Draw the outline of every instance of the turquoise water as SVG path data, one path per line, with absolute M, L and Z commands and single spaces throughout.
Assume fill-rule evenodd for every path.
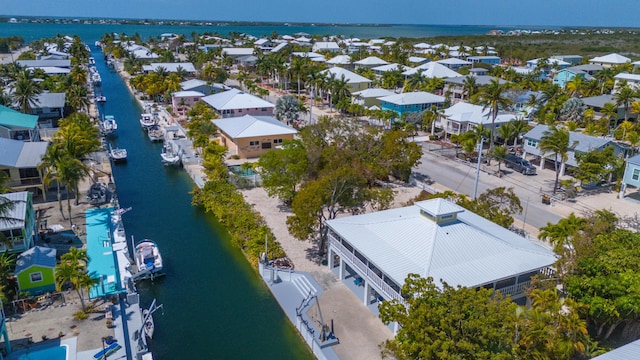
M 53 347 L 36 350 L 31 350 L 26 354 L 21 355 L 18 359 L 21 360 L 63 360 L 67 359 L 67 346 L 63 345 L 61 346 Z
M 93 298 L 118 293 L 121 288 L 118 273 L 115 264 L 115 256 L 112 250 L 110 234 L 110 218 L 113 208 L 102 208 L 100 209 L 90 209 L 86 211 L 86 235 L 87 253 L 90 259 L 88 267 L 89 274 L 93 277 L 99 279 L 98 284 L 91 288 L 88 297 Z
M 274 31 L 280 34 L 294 34 L 302 31 L 309 34 L 332 35 L 342 35 L 349 37 L 369 38 L 390 37 L 424 38 L 439 36 L 468 35 L 479 35 L 486 34 L 491 30 L 496 29 L 507 31 L 516 29 L 516 27 L 495 26 L 453 25 L 389 25 L 381 26 L 363 25 L 359 26 L 329 25 L 310 26 L 258 25 L 194 26 L 144 25 L 77 24 L 48 24 L 26 23 L 11 24 L 6 22 L 0 24 L 0 36 L 20 35 L 28 42 L 46 37 L 51 37 L 57 34 L 77 34 L 92 45 L 94 41 L 106 33 L 114 33 L 131 35 L 138 33 L 145 40 L 151 37 L 155 37 L 163 33 L 170 33 L 183 34 L 190 40 L 192 32 L 202 33 L 207 32 L 220 34 L 225 36 L 232 32 L 245 33 L 258 37 L 270 35 Z M 533 29 L 530 25 L 527 29 Z
M 244 168 L 240 165 L 231 165 L 233 166 L 229 166 L 230 171 L 237 175 L 244 176 L 251 176 L 256 175 L 255 171 L 251 168 Z

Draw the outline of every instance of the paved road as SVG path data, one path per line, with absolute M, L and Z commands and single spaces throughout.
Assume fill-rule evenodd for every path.
M 541 203 L 540 188 L 550 188 L 553 181 L 553 172 L 544 169 L 539 175 L 527 176 L 507 170 L 506 175 L 501 178 L 481 171 L 478 184 L 478 194 L 492 188 L 501 186 L 512 187 L 517 196 L 521 199 L 522 206 L 526 209 L 526 213 L 516 215 L 513 217 L 528 224 L 536 228 L 544 227 L 548 222 L 555 223 L 562 217 L 549 210 L 549 206 Z M 433 154 L 426 147 L 420 164 L 413 171 L 429 176 L 433 181 L 460 193 L 471 195 L 473 191 L 475 175 L 475 166 L 470 166 L 454 160 Z

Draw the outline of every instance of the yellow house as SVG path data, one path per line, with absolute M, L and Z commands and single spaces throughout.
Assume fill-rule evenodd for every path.
M 344 78 L 348 86 L 350 93 L 354 94 L 353 93 L 367 89 L 371 86 L 372 81 L 369 79 L 360 75 L 343 68 L 336 66 L 323 71 L 328 77 L 332 77 L 338 80 Z
M 227 148 L 229 156 L 237 156 L 241 158 L 256 158 L 267 152 L 280 146 L 284 140 L 292 140 L 297 131 L 274 118 L 269 116 L 258 116 L 247 115 L 240 117 L 236 117 L 212 120 L 219 130 L 220 136 L 219 140 L 221 144 Z

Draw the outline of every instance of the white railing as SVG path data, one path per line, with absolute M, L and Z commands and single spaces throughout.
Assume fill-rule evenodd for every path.
M 500 291 L 503 296 L 509 296 L 513 297 L 515 296 L 524 294 L 524 292 L 530 285 L 530 281 L 525 281 L 527 282 L 520 283 L 495 290 Z
M 329 244 L 333 246 L 334 249 L 342 259 L 347 260 L 359 270 L 359 274 L 364 278 L 364 280 L 375 286 L 381 292 L 384 297 L 389 298 L 396 299 L 402 302 L 405 302 L 401 295 L 397 292 L 382 279 L 365 264 L 331 235 L 329 233 Z

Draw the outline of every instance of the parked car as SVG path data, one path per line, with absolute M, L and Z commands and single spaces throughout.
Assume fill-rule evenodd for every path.
M 510 154 L 506 156 L 504 163 L 507 168 L 511 168 L 515 171 L 519 172 L 525 175 L 536 175 L 536 168 L 530 163 L 526 160 L 513 154 Z

